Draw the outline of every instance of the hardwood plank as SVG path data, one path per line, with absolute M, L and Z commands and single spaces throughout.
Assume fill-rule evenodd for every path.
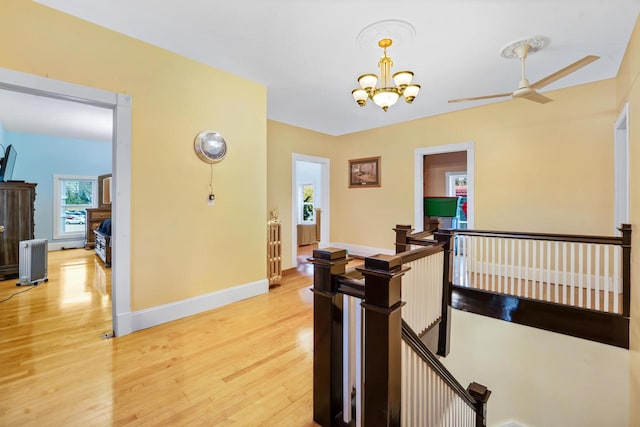
M 101 333 L 111 330 L 110 269 L 105 269 L 93 251 L 79 250 L 49 252 L 49 282 L 17 295 L 0 305 L 0 425 L 155 425 L 314 426 L 312 419 L 312 295 L 309 290 L 312 280 L 304 266 L 284 278 L 282 286 L 275 287 L 267 294 L 204 313 L 110 340 L 102 340 Z M 24 289 L 11 280 L 0 282 L 0 300 Z

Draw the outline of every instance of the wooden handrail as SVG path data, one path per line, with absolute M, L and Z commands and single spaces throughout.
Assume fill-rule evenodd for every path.
M 364 280 L 355 278 L 349 276 L 349 273 L 345 273 L 345 274 L 338 277 L 337 280 L 338 285 L 337 292 L 353 297 L 361 299 L 364 299 L 365 295 L 365 289 Z M 361 276 L 359 272 L 357 273 Z
M 412 349 L 457 395 L 479 415 L 477 411 L 478 400 L 469 393 L 453 375 L 426 346 L 406 322 L 402 321 L 402 338 Z
M 598 244 L 623 245 L 623 237 L 613 236 L 574 235 L 568 234 L 537 233 L 527 232 L 496 231 L 480 230 L 465 230 L 451 229 L 451 234 L 475 236 L 510 238 L 528 240 L 556 241 L 561 242 L 592 243 Z
M 431 245 L 399 253 L 395 255 L 401 257 L 402 264 L 406 264 L 415 260 L 429 256 L 443 251 L 443 244 L 434 241 Z

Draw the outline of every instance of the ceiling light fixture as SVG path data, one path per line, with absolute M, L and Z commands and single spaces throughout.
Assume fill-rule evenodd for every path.
M 387 55 L 387 48 L 392 45 L 392 40 L 388 38 L 379 40 L 378 45 L 383 49 L 384 55 L 380 59 L 378 66 L 380 70 L 380 79 L 381 87 L 377 88 L 378 76 L 374 74 L 366 74 L 362 75 L 357 79 L 361 87 L 352 91 L 353 97 L 360 107 L 364 106 L 368 98 L 372 99 L 375 104 L 379 106 L 386 112 L 390 106 L 394 105 L 402 95 L 407 103 L 412 103 L 420 89 L 420 85 L 410 84 L 414 74 L 410 71 L 401 71 L 396 73 L 392 76 L 395 86 L 391 86 L 390 72 L 394 62 Z

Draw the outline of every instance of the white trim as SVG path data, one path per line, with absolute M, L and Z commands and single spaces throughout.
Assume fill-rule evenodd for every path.
M 628 224 L 630 217 L 629 168 L 629 105 L 627 102 L 618 116 L 614 129 L 614 234 L 619 235 L 618 227 L 622 224 Z
M 269 288 L 268 280 L 264 279 L 258 281 L 183 300 L 146 309 L 124 315 L 118 320 L 125 321 L 131 324 L 133 331 L 137 331 L 207 311 L 249 298 L 267 293 Z
M 413 227 L 416 232 L 423 231 L 423 213 L 424 175 L 423 168 L 424 156 L 427 155 L 466 151 L 467 157 L 467 225 L 468 229 L 474 229 L 475 207 L 475 168 L 474 141 L 438 146 L 416 148 L 414 152 L 414 222 Z
M 445 192 L 447 196 L 455 196 L 455 193 L 452 192 L 452 180 L 454 180 L 459 177 L 467 177 L 467 172 L 465 171 L 448 171 L 450 172 L 445 172 L 445 184 L 446 190 Z
M 130 319 L 131 304 L 130 273 L 131 248 L 130 229 L 131 169 L 131 97 L 125 95 L 7 69 L 0 68 L 0 88 L 42 96 L 84 103 L 114 110 L 113 155 L 113 199 L 112 210 L 114 238 L 114 251 L 112 289 L 113 330 L 116 336 L 126 335 L 132 331 Z
M 297 207 L 296 203 L 297 197 L 297 167 L 296 162 L 300 161 L 313 163 L 317 163 L 321 165 L 321 214 L 322 218 L 320 242 L 318 244 L 318 248 L 326 247 L 330 237 L 330 159 L 295 153 L 292 153 L 291 174 L 291 239 L 292 267 L 296 267 L 297 251 Z
M 112 315 L 114 332 L 116 336 L 126 335 L 134 330 L 131 321 L 131 317 L 125 316 L 131 312 L 131 214 L 131 134 L 132 100 L 128 95 L 117 94 L 117 104 L 114 114 L 114 138 L 112 158 L 112 235 L 114 249 L 112 259 Z
M 391 255 L 395 255 L 395 250 L 387 249 L 356 245 L 340 242 L 331 242 L 330 247 L 343 249 L 347 250 L 349 255 L 352 255 L 362 257 L 370 257 L 374 255 L 380 254 Z

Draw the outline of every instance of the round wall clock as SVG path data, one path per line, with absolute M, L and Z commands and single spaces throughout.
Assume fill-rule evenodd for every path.
M 227 152 L 227 146 L 226 142 L 220 133 L 214 131 L 206 130 L 199 133 L 194 140 L 194 146 L 197 156 L 203 161 L 207 163 L 215 163 L 221 161 L 225 156 Z

